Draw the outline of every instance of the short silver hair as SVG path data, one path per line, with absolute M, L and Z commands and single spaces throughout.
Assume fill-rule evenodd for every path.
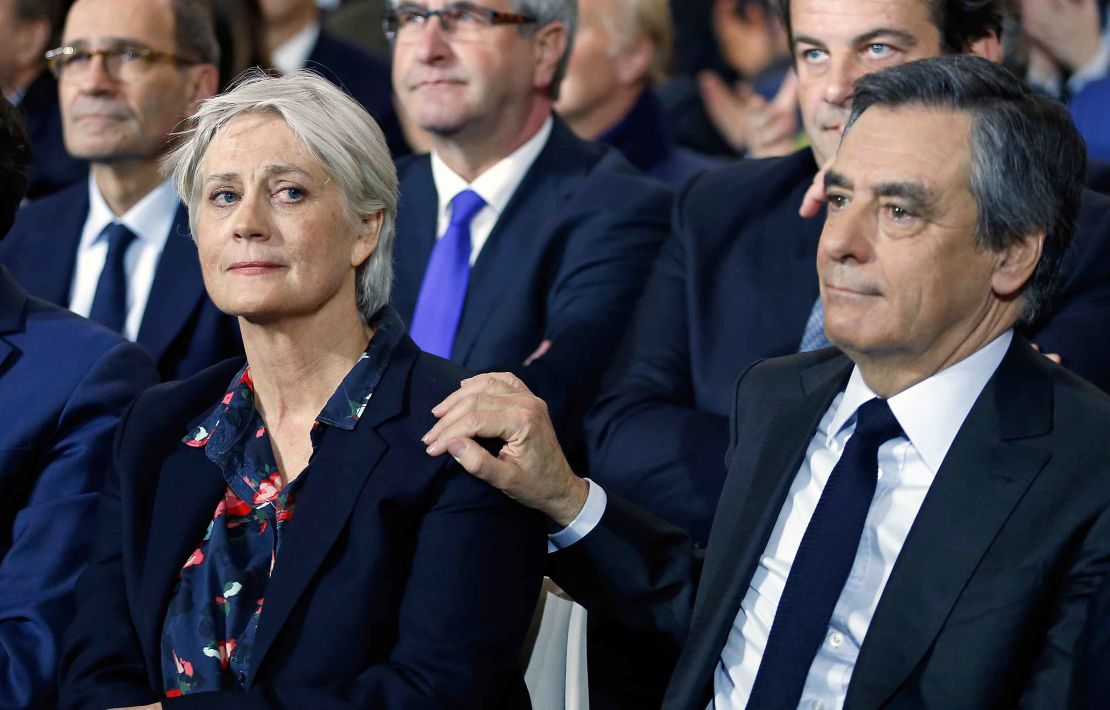
M 188 207 L 191 227 L 195 235 L 197 207 L 201 198 L 202 179 L 200 168 L 208 146 L 218 133 L 237 117 L 252 113 L 270 113 L 283 119 L 307 151 L 336 181 L 343 196 L 348 218 L 354 223 L 381 211 L 383 218 L 376 249 L 356 271 L 357 306 L 363 319 L 367 321 L 389 301 L 393 277 L 392 254 L 398 198 L 398 177 L 381 129 L 358 102 L 318 74 L 303 70 L 275 78 L 258 69 L 245 72 L 227 92 L 204 100 L 190 120 L 190 127 L 181 133 L 182 141 L 163 161 L 163 171 L 171 177 L 178 192 Z

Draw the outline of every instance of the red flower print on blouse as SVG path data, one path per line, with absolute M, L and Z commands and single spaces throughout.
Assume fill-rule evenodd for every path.
M 216 647 L 209 646 L 204 649 L 204 654 L 210 657 L 217 658 L 220 663 L 221 669 L 226 670 L 229 664 L 230 656 L 233 652 L 236 646 L 236 639 L 229 639 L 226 641 L 221 641 L 217 643 Z
M 184 569 L 200 564 L 205 558 L 203 550 L 198 547 L 191 555 L 183 566 Z
M 239 518 L 248 517 L 252 511 L 252 507 L 248 504 L 240 499 L 229 487 L 225 494 L 225 498 L 223 504 L 229 518 Z
M 186 676 L 187 677 L 192 677 L 194 673 L 192 664 L 188 661 L 181 659 L 174 652 L 173 656 L 178 673 Z
M 280 481 L 280 473 L 275 471 L 271 476 L 260 481 L 253 502 L 256 505 L 272 502 L 279 496 L 281 484 Z

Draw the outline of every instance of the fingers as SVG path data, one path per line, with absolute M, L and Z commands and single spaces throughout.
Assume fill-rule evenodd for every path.
M 510 464 L 500 461 L 471 439 L 461 437 L 450 440 L 447 445 L 447 451 L 467 472 L 499 489 L 498 485 L 507 475 L 502 469 Z
M 537 360 L 543 357 L 550 349 L 553 341 L 544 339 L 534 352 L 526 358 L 523 364 L 525 367 L 529 366 Z
M 797 74 L 793 71 L 788 71 L 778 91 L 772 101 L 772 103 L 779 112 L 787 112 L 792 113 L 796 111 L 798 104 L 798 85 Z
M 446 398 L 431 410 L 434 415 L 441 416 L 453 407 L 462 399 L 472 393 L 479 392 L 494 394 L 530 393 L 527 387 L 515 376 L 510 373 L 485 373 L 460 381 L 460 388 Z
M 530 395 L 508 395 L 474 392 L 465 395 L 454 404 L 422 438 L 430 455 L 437 456 L 446 452 L 446 443 L 455 437 L 475 437 L 498 438 L 508 441 L 518 439 L 529 429 L 522 421 L 534 398 Z
M 814 178 L 813 182 L 803 198 L 803 202 L 799 209 L 799 214 L 804 218 L 812 218 L 818 215 L 822 207 L 827 201 L 824 183 L 826 174 L 831 167 L 833 161 L 829 160 L 821 169 Z

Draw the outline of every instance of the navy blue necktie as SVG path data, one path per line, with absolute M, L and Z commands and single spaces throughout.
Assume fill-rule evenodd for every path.
M 108 251 L 104 266 L 101 272 L 89 315 L 90 319 L 100 323 L 120 333 L 126 321 L 128 282 L 124 260 L 127 249 L 136 238 L 135 234 L 122 224 L 114 222 L 105 227 L 102 233 L 108 240 Z
M 779 602 L 747 707 L 754 709 L 793 709 L 797 707 L 812 663 L 826 635 L 829 622 L 854 562 L 867 516 L 876 488 L 878 469 L 878 450 L 883 443 L 899 435 L 901 428 L 885 400 L 876 398 L 864 403 L 858 410 L 856 427 L 828 480 L 802 539 Z
M 463 190 L 452 199 L 450 221 L 444 234 L 434 246 L 419 292 L 409 334 L 422 350 L 446 358 L 450 358 L 467 292 L 470 269 L 471 238 L 470 233 L 470 222 L 485 204 L 484 200 L 473 190 Z

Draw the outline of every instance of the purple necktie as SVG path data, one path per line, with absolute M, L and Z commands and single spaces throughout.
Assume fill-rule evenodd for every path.
M 463 190 L 452 199 L 450 221 L 445 232 L 433 248 L 418 296 L 409 334 L 422 350 L 446 358 L 450 358 L 467 291 L 470 269 L 470 254 L 471 248 L 470 221 L 486 203 L 479 195 L 471 190 Z

